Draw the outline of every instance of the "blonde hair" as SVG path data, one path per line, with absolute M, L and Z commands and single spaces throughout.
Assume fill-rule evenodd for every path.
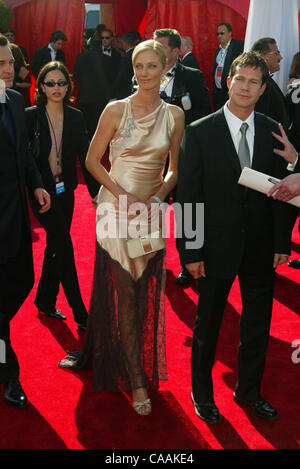
M 135 63 L 135 62 L 138 55 L 142 52 L 148 51 L 152 51 L 156 53 L 158 56 L 164 68 L 166 67 L 167 60 L 164 48 L 163 47 L 159 42 L 151 39 L 151 40 L 144 41 L 138 44 L 134 49 L 132 56 L 132 63 L 134 67 Z

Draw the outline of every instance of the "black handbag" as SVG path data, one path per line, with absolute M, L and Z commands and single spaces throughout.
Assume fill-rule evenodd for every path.
M 28 151 L 31 152 L 35 160 L 36 160 L 39 158 L 40 152 L 40 138 L 39 140 L 40 134 L 40 128 L 39 119 L 37 119 L 35 131 L 32 139 L 28 144 Z

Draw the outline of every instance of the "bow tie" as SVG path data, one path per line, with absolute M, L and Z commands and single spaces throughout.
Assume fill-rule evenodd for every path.
M 170 72 L 167 72 L 166 75 L 168 77 L 174 77 L 175 73 L 174 71 Z
M 104 52 L 110 52 L 111 50 L 111 48 L 108 48 L 104 47 Z

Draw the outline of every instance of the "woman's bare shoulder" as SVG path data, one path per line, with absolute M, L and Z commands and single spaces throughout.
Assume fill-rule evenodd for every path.
M 105 108 L 105 112 L 108 116 L 118 118 L 122 116 L 124 109 L 126 101 L 127 100 L 115 100 L 117 101 L 112 101 L 107 104 Z
M 172 104 L 168 104 L 170 110 L 175 120 L 178 119 L 184 119 L 184 112 L 181 108 L 177 106 Z

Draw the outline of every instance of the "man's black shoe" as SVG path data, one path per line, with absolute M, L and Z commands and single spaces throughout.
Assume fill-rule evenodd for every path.
M 15 378 L 5 383 L 4 388 L 4 399 L 7 404 L 17 408 L 21 409 L 25 408 L 28 404 L 28 400 L 26 395 L 23 390 L 18 379 Z
M 245 406 L 249 407 L 256 416 L 263 419 L 268 420 L 275 420 L 280 417 L 276 409 L 274 408 L 266 401 L 260 396 L 257 400 L 251 401 L 240 398 L 235 392 L 234 394 L 234 400 L 238 405 L 242 407 Z
M 288 262 L 288 266 L 296 269 L 300 269 L 300 259 L 294 259 L 296 260 L 291 260 Z
M 195 402 L 193 395 L 193 393 L 191 393 L 191 399 L 195 409 L 196 415 L 201 419 L 207 423 L 209 423 L 213 424 L 218 423 L 221 421 L 221 417 L 219 413 L 218 409 L 214 403 L 211 403 L 200 405 Z
M 66 316 L 62 314 L 60 310 L 56 308 L 52 309 L 54 310 L 46 310 L 46 309 L 43 311 L 39 309 L 39 313 L 45 314 L 46 315 L 52 318 L 54 318 L 64 320 L 66 319 Z
M 182 268 L 179 274 L 175 280 L 175 283 L 185 286 L 185 285 L 189 285 L 192 283 L 193 279 L 193 278 L 190 274 L 186 269 Z

